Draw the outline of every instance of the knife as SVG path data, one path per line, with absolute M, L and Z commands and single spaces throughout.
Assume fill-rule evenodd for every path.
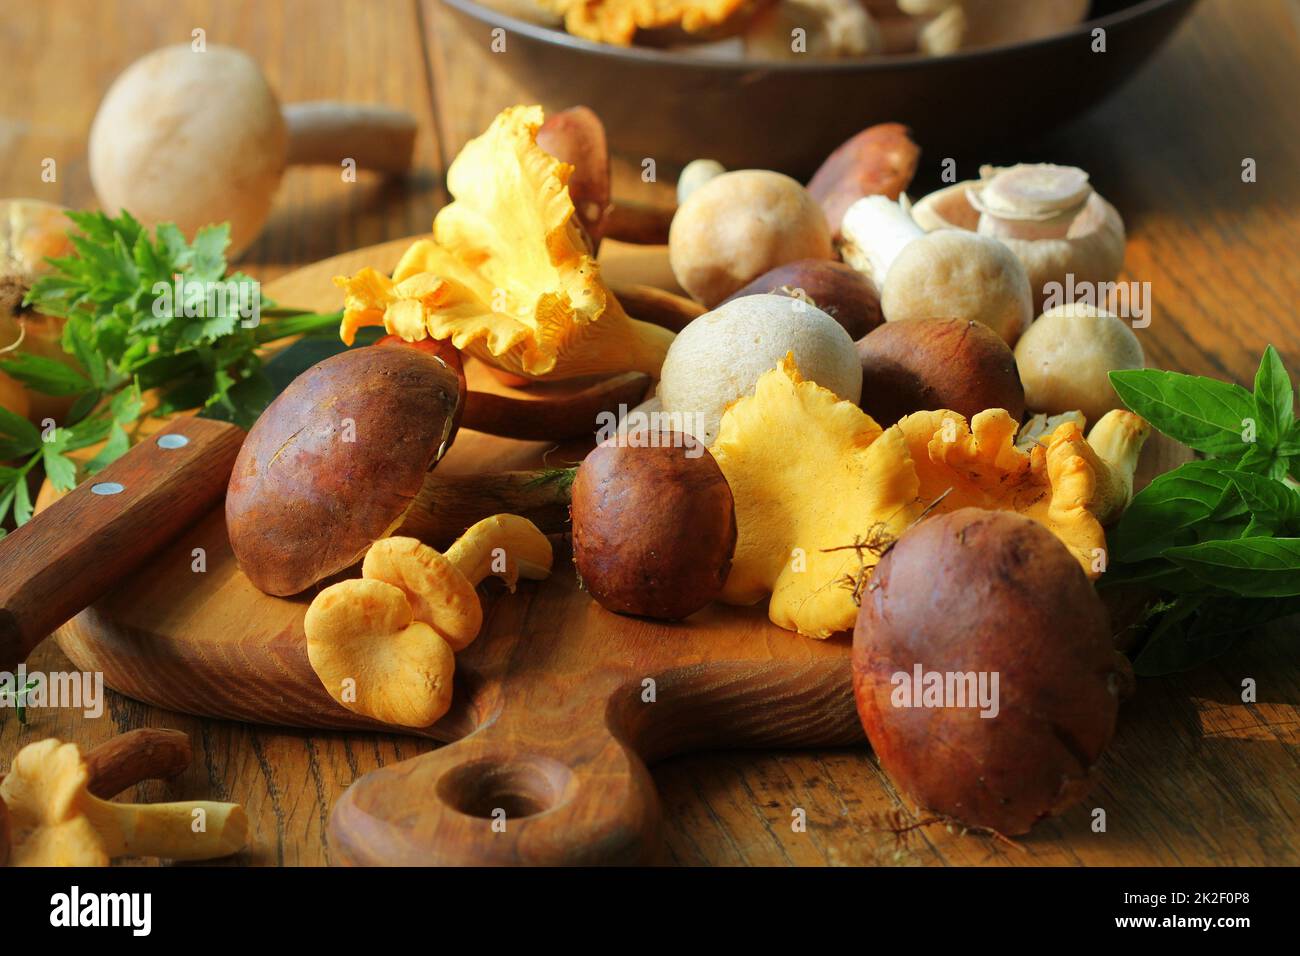
M 246 432 L 237 426 L 202 414 L 177 418 L 0 541 L 0 671 L 11 671 L 50 633 L 145 565 L 149 558 L 221 501 Z M 264 366 L 273 397 L 310 366 L 346 348 L 335 336 L 305 337 L 277 353 Z

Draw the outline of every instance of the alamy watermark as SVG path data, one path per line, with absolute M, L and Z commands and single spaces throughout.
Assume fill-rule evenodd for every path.
M 1044 284 L 1043 312 L 1065 305 L 1083 305 L 1105 311 L 1119 318 L 1129 319 L 1133 328 L 1147 328 L 1151 323 L 1151 282 L 1126 282 L 1106 281 L 1102 282 L 1076 281 L 1073 273 L 1067 273 L 1064 282 L 1052 281 Z
M 926 671 L 920 663 L 916 663 L 911 673 L 899 671 L 891 675 L 891 705 L 898 708 L 938 708 L 979 709 L 981 718 L 995 718 L 1000 711 L 999 692 L 999 671 L 960 672 Z
M 98 718 L 104 713 L 104 685 L 102 672 L 28 672 L 25 665 L 20 663 L 16 672 L 0 671 L 0 708 L 30 709 L 45 708 L 64 708 L 81 709 L 85 718 Z
M 614 441 L 620 446 L 633 447 L 683 447 L 687 458 L 698 458 L 704 454 L 705 444 L 694 435 L 705 434 L 706 424 L 702 413 L 630 410 L 624 403 L 615 411 L 601 411 L 596 418 L 597 428 L 596 439 L 598 443 Z

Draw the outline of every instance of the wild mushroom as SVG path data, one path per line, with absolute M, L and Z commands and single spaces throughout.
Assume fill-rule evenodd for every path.
M 0 359 L 10 359 L 24 353 L 55 361 L 80 369 L 77 359 L 62 348 L 63 319 L 42 314 L 22 304 L 24 297 L 35 279 L 51 269 L 46 259 L 71 255 L 74 250 L 68 231 L 74 227 L 61 207 L 52 203 L 28 199 L 0 199 Z M 0 373 L 0 405 L 38 423 L 48 417 L 62 422 L 75 396 L 53 396 L 23 387 L 13 379 Z
M 901 419 L 891 430 L 900 433 L 919 479 L 917 495 L 935 513 L 948 513 L 964 507 L 1014 511 L 1040 523 L 1064 542 L 1091 580 L 1104 571 L 1105 536 L 1102 523 L 1113 521 L 1127 503 L 1137 457 L 1148 432 L 1145 422 L 1125 411 L 1109 424 L 1103 447 L 1110 458 L 1103 460 L 1075 422 L 1065 421 L 1043 442 L 1024 452 L 1014 446 L 1018 424 L 1003 409 L 988 409 L 969 421 L 949 410 L 918 412 Z
M 685 203 L 689 196 L 706 183 L 727 171 L 719 161 L 706 158 L 699 158 L 687 163 L 679 175 L 676 190 L 678 206 Z
M 753 59 L 788 60 L 808 56 L 820 59 L 867 56 L 882 51 L 883 45 L 877 24 L 858 0 L 777 0 L 760 8 L 747 25 L 742 35 L 746 55 Z M 798 48 L 792 40 L 795 30 L 802 30 L 803 43 Z
M 813 197 L 798 182 L 783 174 L 766 170 L 741 170 L 719 174 L 694 191 L 675 213 L 669 235 L 669 260 L 675 278 L 690 296 L 711 309 L 740 288 L 776 266 L 804 258 L 831 259 L 833 251 L 826 220 Z
M 732 565 L 720 598 L 730 604 L 750 605 L 770 596 L 767 613 L 774 624 L 807 636 L 823 638 L 852 627 L 857 612 L 856 589 L 889 542 L 917 517 L 917 480 L 899 432 L 885 432 L 855 404 L 804 378 L 790 355 L 779 366 L 763 374 L 752 392 L 728 408 L 711 451 L 731 489 L 735 503 L 738 537 Z
M 907 127 L 897 123 L 884 123 L 871 126 L 856 134 L 833 151 L 821 165 L 808 183 L 808 191 L 821 206 L 835 242 L 840 242 L 842 220 L 848 208 L 864 196 L 882 195 L 896 201 L 910 183 L 915 173 L 920 154 L 919 148 L 911 139 Z
M 489 365 L 525 379 L 565 379 L 637 371 L 656 377 L 673 335 L 666 329 L 630 318 L 605 284 L 577 219 L 567 185 L 573 168 L 544 151 L 535 141 L 543 121 L 542 108 L 518 106 L 503 111 L 483 135 L 469 142 L 449 167 L 446 183 L 455 200 L 436 214 L 433 240 L 418 240 L 401 259 L 391 279 L 369 268 L 334 281 L 345 290 L 345 310 L 340 335 L 350 345 L 360 326 L 378 325 L 406 340 L 445 339 Z
M 957 230 L 941 230 L 926 234 L 902 204 L 880 196 L 869 196 L 855 202 L 843 216 L 841 253 L 846 261 L 876 283 L 881 292 L 881 305 L 886 320 L 941 317 L 980 321 L 991 328 L 1012 346 L 1033 318 L 1031 289 L 1024 269 L 1009 249 L 995 238 Z
M 373 542 L 396 530 L 422 487 L 427 472 L 440 460 L 454 435 L 461 406 L 461 385 L 456 373 L 437 357 L 415 348 L 371 347 L 340 353 L 308 369 L 276 398 L 251 429 L 235 462 L 226 499 L 226 516 L 231 545 L 242 570 L 259 589 L 274 595 L 292 595 L 358 561 Z
M 968 508 L 926 520 L 907 532 L 881 561 L 864 598 L 853 641 L 853 685 L 858 711 L 871 744 L 891 779 L 922 809 L 1004 834 L 1019 834 L 1082 799 L 1092 781 L 1092 770 L 1115 728 L 1123 657 L 1115 652 L 1105 605 L 1066 551 L 1045 529 L 1022 516 Z M 930 698 L 930 680 L 937 673 L 948 692 L 962 696 Z
M 555 158 L 572 166 L 573 170 L 568 181 L 568 188 L 576 214 L 590 240 L 593 256 L 598 250 L 612 209 L 610 164 L 605 129 L 597 114 L 585 106 L 578 106 L 551 114 L 537 131 L 536 144 Z
M 673 426 L 689 432 L 709 446 L 713 444 L 724 410 L 734 401 L 752 392 L 756 382 L 790 352 L 807 377 L 838 397 L 856 403 L 861 396 L 862 368 L 851 338 L 841 325 L 817 308 L 796 298 L 767 294 L 735 299 L 696 319 L 679 334 L 665 359 L 657 395 L 664 411 L 681 417 Z
M 951 409 L 969 418 L 989 408 L 1003 408 L 1018 422 L 1024 413 L 1025 397 L 1012 351 L 998 335 L 981 323 L 956 319 L 911 319 L 884 323 L 856 343 L 863 370 L 862 409 L 883 426 L 891 425 L 911 412 L 935 409 Z
M 574 563 L 584 590 L 609 611 L 666 620 L 683 619 L 716 599 L 726 579 L 736 541 L 736 522 L 731 492 L 712 456 L 691 435 L 650 429 L 609 438 L 590 453 L 579 467 L 572 486 L 572 534 Z
M 476 584 L 494 573 L 512 589 L 519 577 L 540 580 L 549 575 L 553 558 L 549 542 L 534 525 L 514 515 L 498 515 L 473 525 L 444 555 L 412 538 L 394 537 L 377 542 L 366 555 L 361 578 L 339 582 L 321 591 L 310 604 L 304 623 L 309 661 L 329 694 L 345 708 L 390 724 L 417 727 L 432 725 L 451 708 L 455 653 L 476 638 L 483 622 Z
M 856 270 L 836 260 L 805 259 L 781 265 L 765 273 L 728 297 L 722 305 L 744 297 L 761 294 L 774 294 L 800 299 L 826 313 L 840 323 L 855 341 L 883 323 L 878 291 L 872 282 Z
M 709 37 L 740 29 L 745 21 L 751 0 L 713 0 L 707 3 L 696 0 L 663 0 L 653 3 L 645 3 L 638 0 L 537 0 L 542 8 L 564 17 L 565 28 L 569 33 L 590 40 L 629 47 L 645 34 L 657 35 L 681 33 L 691 37 Z
M 118 76 L 103 99 L 90 130 L 88 149 L 91 178 L 101 205 L 112 213 L 124 208 L 149 227 L 163 221 L 175 222 L 187 236 L 209 222 L 231 222 L 230 256 L 236 256 L 255 239 L 265 220 L 286 164 L 338 163 L 351 158 L 360 167 L 396 173 L 409 168 L 416 135 L 415 120 L 406 113 L 381 107 L 322 103 L 297 104 L 283 110 L 255 61 L 241 50 L 216 45 L 197 52 L 188 43 L 156 49 L 135 62 Z
M 154 857 L 177 860 L 208 860 L 236 853 L 247 843 L 247 819 L 240 805 L 205 801 L 134 805 L 105 801 L 88 791 L 89 771 L 76 745 L 49 738 L 25 747 L 15 756 L 12 766 L 0 785 L 0 799 L 8 809 L 12 843 L 9 863 L 16 866 L 104 866 L 117 857 Z
M 1086 172 L 1073 167 L 1023 164 L 1007 168 L 981 167 L 981 180 L 962 182 L 930 194 L 916 203 L 911 211 L 916 222 L 927 231 L 952 228 L 998 237 L 1017 257 L 1028 275 L 1036 313 L 1042 312 L 1048 297 L 1058 298 L 1074 287 L 1089 288 L 1114 281 L 1123 266 L 1126 237 L 1124 225 L 1118 211 L 1091 188 Z
M 1031 411 L 1055 414 L 1077 409 L 1081 411 L 1089 422 L 1098 422 L 1107 411 L 1124 407 L 1109 380 L 1109 371 L 1144 368 L 1145 360 L 1140 343 L 1128 324 L 1115 316 L 1091 306 L 1070 304 L 1050 309 L 1031 325 L 1016 345 L 1015 358 L 1025 390 L 1025 404 Z

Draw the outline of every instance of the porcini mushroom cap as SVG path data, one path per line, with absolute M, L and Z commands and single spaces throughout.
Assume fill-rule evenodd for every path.
M 1015 351 L 1016 362 L 1025 391 L 1025 404 L 1031 411 L 1058 414 L 1075 409 L 1081 411 L 1089 423 L 1097 423 L 1108 411 L 1125 407 L 1109 381 L 1109 372 L 1122 369 L 1141 369 L 1145 363 L 1142 346 L 1127 322 L 1092 306 L 1076 303 L 1050 309 L 1031 325 L 1017 345 Z
M 403 590 L 387 582 L 362 578 L 339 582 L 321 591 L 309 607 L 304 621 L 308 656 L 314 671 L 332 697 L 350 710 L 387 723 L 413 727 L 427 727 L 445 714 L 451 705 L 454 659 L 452 648 L 428 624 L 413 619 L 412 608 Z
M 882 310 L 887 320 L 945 317 L 983 322 L 1012 346 L 1033 319 L 1031 290 L 1025 271 L 1013 253 L 999 240 L 959 230 L 941 230 L 908 242 L 893 261 L 886 276 L 881 297 Z
M 790 177 L 769 170 L 740 170 L 717 175 L 695 190 L 678 209 L 670 226 L 669 245 L 670 266 L 677 280 L 694 299 L 711 308 L 749 282 L 778 265 L 805 258 L 831 259 L 833 254 L 830 233 L 823 211 L 804 187 Z
M 358 561 L 372 543 L 396 530 L 430 470 L 451 441 L 462 396 L 459 378 L 442 360 L 418 348 L 365 347 L 332 356 L 303 373 L 267 408 L 250 432 L 235 463 L 225 504 L 230 543 L 242 570 L 259 589 L 274 595 L 292 595 Z
M 188 237 L 208 223 L 228 220 L 231 224 L 230 256 L 235 256 L 255 238 L 267 216 L 286 161 L 287 131 L 279 104 L 256 63 L 241 50 L 215 45 L 197 53 L 187 42 L 158 49 L 137 60 L 117 77 L 101 104 L 91 127 L 88 146 L 91 179 L 102 207 L 114 214 L 123 208 L 147 225 L 173 221 Z
M 852 339 L 840 324 L 819 309 L 800 300 L 781 295 L 764 294 L 735 299 L 693 320 L 676 338 L 665 359 L 657 395 L 665 412 L 702 417 L 698 423 L 691 417 L 673 426 L 687 431 L 700 426 L 703 434 L 694 435 L 707 445 L 713 444 L 724 409 L 736 400 L 751 393 L 760 376 L 777 367 L 790 351 L 804 376 L 843 399 L 856 403 L 861 397 L 862 368 Z

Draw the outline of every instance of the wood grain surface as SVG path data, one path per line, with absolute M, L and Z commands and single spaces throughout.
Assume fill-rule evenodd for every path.
M 1088 804 L 1041 826 L 1018 849 L 933 827 L 903 844 L 879 828 L 880 817 L 905 806 L 864 747 L 813 751 L 706 753 L 664 761 L 654 769 L 663 809 L 661 860 L 680 864 L 1300 864 L 1300 677 L 1291 633 L 1280 630 L 1188 675 L 1140 682 Z M 955 157 L 964 177 L 981 162 L 1048 160 L 1081 165 L 1124 215 L 1130 231 L 1126 277 L 1152 283 L 1153 325 L 1139 333 L 1150 364 L 1248 382 L 1264 345 L 1271 342 L 1300 369 L 1300 244 L 1300 126 L 1293 100 L 1300 83 L 1300 5 L 1294 0 L 1205 0 L 1161 55 L 1105 105 L 1033 143 L 1008 143 L 1000 156 Z M 501 107 L 521 96 L 491 72 L 481 39 L 455 33 L 432 0 L 300 0 L 281 3 L 52 0 L 6 8 L 0 53 L 12 68 L 0 91 L 0 194 L 93 206 L 85 159 L 86 130 L 101 95 L 115 73 L 153 46 L 188 40 L 192 28 L 253 52 L 286 102 L 326 97 L 403 106 L 422 122 L 414 173 L 397 181 L 363 174 L 355 184 L 342 184 L 334 170 L 290 170 L 266 232 L 245 257 L 243 267 L 264 280 L 331 254 L 424 230 L 445 196 L 440 181 L 447 159 Z M 387 734 L 299 732 L 180 715 L 109 693 L 103 718 L 84 718 L 79 711 L 31 711 L 24 727 L 8 711 L 0 724 L 0 766 L 24 743 L 54 734 L 90 747 L 122 731 L 144 726 L 174 727 L 192 734 L 196 761 L 174 781 L 142 784 L 133 799 L 236 799 L 248 810 L 254 844 L 235 863 L 294 865 L 327 863 L 326 816 L 343 790 L 365 772 L 428 750 L 429 742 Z M 643 183 L 635 162 L 616 165 L 615 190 L 631 200 L 668 202 L 671 182 Z M 67 659 L 49 642 L 30 661 L 31 668 L 67 669 Z M 924 154 L 915 193 L 937 184 L 941 157 Z M 1088 828 L 1092 805 L 1107 809 L 1109 830 L 1099 835 Z M 1258 680 L 1259 704 L 1240 704 L 1241 680 Z M 1247 157 L 1257 162 L 1258 182 L 1242 183 L 1240 167 Z M 59 164 L 55 183 L 40 179 L 45 157 Z

